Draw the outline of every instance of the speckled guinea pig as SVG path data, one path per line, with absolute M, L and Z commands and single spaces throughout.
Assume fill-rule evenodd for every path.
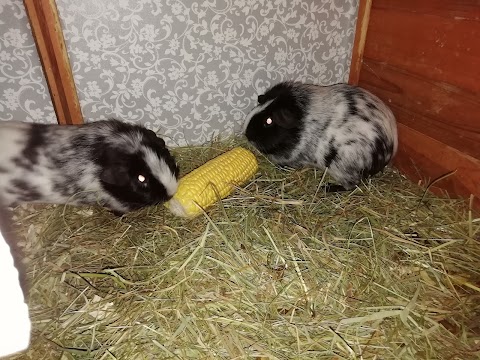
M 247 139 L 260 151 L 269 157 L 274 163 L 295 168 L 311 166 L 321 169 L 328 169 L 328 173 L 339 184 L 331 188 L 350 190 L 360 183 L 362 179 L 372 176 L 384 169 L 394 157 L 398 146 L 396 122 L 393 113 L 378 97 L 361 88 L 345 84 L 339 84 L 328 86 L 321 86 L 296 82 L 282 82 L 269 89 L 265 94 L 258 96 L 258 105 L 247 116 L 244 129 Z
M 0 122 L 0 203 L 4 206 L 14 206 L 22 202 L 82 205 L 98 205 L 106 207 L 118 215 L 147 206 L 165 202 L 173 196 L 177 188 L 179 170 L 174 158 L 166 147 L 165 142 L 152 131 L 138 125 L 133 125 L 113 119 L 93 122 L 82 125 L 49 125 L 18 122 Z

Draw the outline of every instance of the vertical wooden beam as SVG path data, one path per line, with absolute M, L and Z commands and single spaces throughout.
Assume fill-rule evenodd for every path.
M 83 123 L 83 119 L 75 85 L 62 31 L 61 25 L 55 0 L 24 0 L 25 7 L 29 20 L 50 93 L 57 118 L 59 124 L 79 124 Z
M 363 54 L 365 45 L 370 15 L 370 11 L 372 4 L 372 0 L 359 0 L 358 11 L 355 34 L 349 77 L 349 84 L 357 85 L 359 81 L 361 67 L 363 58 Z

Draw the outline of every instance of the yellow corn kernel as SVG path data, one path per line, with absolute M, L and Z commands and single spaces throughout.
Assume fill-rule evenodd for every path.
M 241 186 L 257 172 L 258 164 L 255 155 L 247 149 L 241 147 L 237 147 L 222 154 L 211 160 L 187 174 L 180 179 L 177 191 L 173 198 L 168 202 L 164 204 L 172 213 L 178 216 L 192 218 L 202 213 L 202 208 L 205 209 L 212 205 L 219 200 L 224 198 L 230 194 L 236 186 Z

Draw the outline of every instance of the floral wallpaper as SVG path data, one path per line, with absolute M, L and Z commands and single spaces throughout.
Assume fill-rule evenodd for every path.
M 33 38 L 22 0 L 0 0 L 0 120 L 15 120 L 33 122 L 57 123 L 56 117 Z
M 257 95 L 279 81 L 291 79 L 327 85 L 333 83 L 346 81 L 349 69 L 358 0 L 81 0 L 57 0 L 75 80 L 83 113 L 87 121 L 110 117 L 141 123 L 165 136 L 171 146 L 203 143 L 219 135 L 228 135 L 239 130 L 246 114 L 256 103 Z
M 257 95 L 279 81 L 290 79 L 327 85 L 347 80 L 355 26 L 358 0 L 56 0 L 59 11 L 83 114 L 87 122 L 112 117 L 141 123 L 166 137 L 167 142 L 170 146 L 200 144 L 218 136 L 224 136 L 239 131 L 246 115 L 256 103 Z M 14 119 L 38 122 L 57 122 L 23 5 L 22 0 L 0 0 L 0 120 Z

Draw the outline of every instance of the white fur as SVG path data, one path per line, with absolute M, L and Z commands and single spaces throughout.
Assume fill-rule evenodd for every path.
M 176 193 L 178 186 L 178 182 L 174 175 L 170 170 L 166 162 L 162 159 L 158 159 L 157 155 L 153 151 L 149 149 L 144 149 L 143 151 L 145 155 L 145 160 L 150 169 L 152 173 L 161 184 L 166 188 L 168 195 L 172 196 Z
M 263 104 L 256 107 L 251 111 L 250 111 L 245 120 L 243 128 L 243 132 L 245 132 L 247 127 L 251 120 L 254 115 L 262 111 L 270 105 L 274 100 L 275 99 L 267 101 Z

